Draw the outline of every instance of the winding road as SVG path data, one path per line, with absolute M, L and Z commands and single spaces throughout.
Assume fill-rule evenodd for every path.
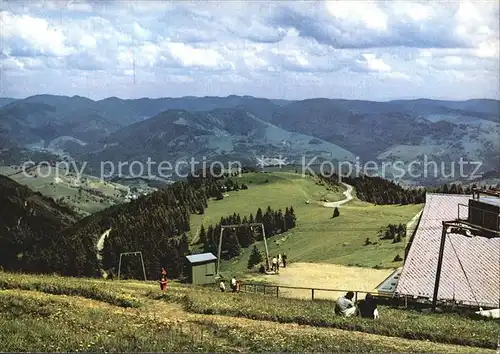
M 330 202 L 323 202 L 323 206 L 325 207 L 332 208 L 338 207 L 352 200 L 353 198 L 352 194 L 353 190 L 353 186 L 347 184 L 343 182 L 340 183 L 345 186 L 347 189 L 342 193 L 345 195 L 345 199 L 341 200 L 342 201 Z

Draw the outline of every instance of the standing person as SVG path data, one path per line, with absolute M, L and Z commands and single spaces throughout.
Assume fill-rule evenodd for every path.
M 283 267 L 286 268 L 286 263 L 287 257 L 285 253 L 283 253 L 282 257 L 283 263 Z
M 273 257 L 272 262 L 272 270 L 276 272 L 277 262 L 277 258 L 275 257 Z
M 278 267 L 282 265 L 282 255 L 283 254 L 279 253 L 277 259 L 278 257 Z
M 168 280 L 165 273 L 165 275 L 162 274 L 160 278 L 160 288 L 163 294 L 165 294 L 167 288 Z
M 236 292 L 239 293 L 240 291 L 241 284 L 239 280 L 236 282 Z
M 221 292 L 225 292 L 226 286 L 225 288 L 225 284 L 222 278 L 221 279 L 219 285 L 219 287 L 221 291 Z
M 343 317 L 348 317 L 355 316 L 357 313 L 357 309 L 353 301 L 354 293 L 350 291 L 344 296 L 337 299 L 335 306 L 335 313 Z
M 276 272 L 279 272 L 280 263 L 279 258 L 280 260 L 280 255 L 279 255 L 275 258 L 277 258 L 276 267 Z

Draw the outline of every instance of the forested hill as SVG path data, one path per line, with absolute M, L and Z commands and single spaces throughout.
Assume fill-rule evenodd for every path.
M 342 178 L 343 182 L 351 185 L 355 188 L 357 197 L 361 200 L 379 205 L 394 204 L 403 204 L 401 205 L 421 203 L 425 202 L 425 196 L 426 190 L 423 188 L 406 188 L 392 181 L 379 177 L 361 176 L 354 178 Z
M 474 184 L 470 185 L 450 184 L 444 184 L 438 187 L 432 188 L 407 188 L 389 180 L 376 176 L 362 176 L 353 177 L 342 177 L 343 182 L 353 186 L 355 188 L 357 198 L 363 201 L 379 205 L 398 204 L 402 205 L 424 203 L 426 193 L 463 194 L 472 194 L 472 190 L 478 187 Z M 330 183 L 337 181 L 339 177 L 336 174 L 329 178 L 323 177 L 324 180 Z M 481 186 L 485 190 L 496 190 L 499 188 L 493 186 Z
M 402 205 L 422 203 L 425 202 L 425 197 L 426 189 L 422 188 L 406 188 L 392 181 L 376 176 L 367 176 L 363 175 L 354 177 L 353 176 L 341 178 L 342 182 L 352 185 L 355 189 L 357 198 L 363 201 L 379 205 L 398 204 Z M 328 183 L 335 183 L 339 180 L 339 176 L 334 174 L 330 177 L 321 176 L 321 178 Z
M 99 276 L 101 267 L 113 274 L 118 263 L 120 252 L 142 251 L 148 277 L 154 277 L 159 269 L 163 266 L 167 268 L 170 277 L 177 277 L 183 269 L 181 259 L 190 251 L 186 234 L 189 230 L 189 216 L 194 213 L 203 213 L 209 198 L 222 199 L 224 191 L 241 189 L 238 184 L 228 177 L 217 178 L 189 178 L 185 181 L 178 182 L 156 192 L 125 204 L 116 205 L 78 221 L 74 213 L 53 201 L 40 195 L 6 177 L 0 176 L 0 200 L 2 207 L 0 214 L 0 266 L 7 270 L 16 270 L 35 273 L 55 273 L 74 276 Z M 104 244 L 102 263 L 97 256 L 97 242 L 100 236 L 111 227 L 111 231 Z M 130 262 L 124 262 L 123 275 L 133 276 L 136 269 Z
M 31 272 L 49 272 L 53 270 L 52 265 L 67 248 L 79 248 L 81 243 L 85 240 L 71 240 L 62 235 L 62 231 L 76 222 L 77 216 L 68 208 L 59 205 L 53 200 L 33 191 L 9 178 L 0 175 L 0 266 L 7 270 L 17 270 Z
M 102 253 L 102 267 L 109 274 L 116 274 L 120 253 L 139 251 L 143 252 L 146 271 L 148 278 L 154 278 L 161 267 L 166 267 L 169 277 L 176 278 L 181 274 L 184 256 L 189 253 L 189 241 L 186 235 L 190 229 L 190 214 L 203 214 L 208 198 L 223 199 L 223 191 L 237 190 L 242 187 L 228 177 L 216 178 L 191 177 L 185 181 L 177 182 L 161 190 L 128 203 L 111 207 L 84 219 L 65 232 L 70 237 L 84 237 L 91 234 L 95 244 L 100 236 L 110 228 L 109 236 L 105 237 Z M 122 272 L 124 276 L 139 277 L 143 274 L 140 265 L 131 259 L 124 259 Z M 86 259 L 80 258 L 77 263 L 83 263 L 87 261 L 98 262 L 94 256 Z M 76 264 L 73 273 L 80 275 L 79 268 Z M 68 255 L 65 262 L 69 262 L 76 255 Z

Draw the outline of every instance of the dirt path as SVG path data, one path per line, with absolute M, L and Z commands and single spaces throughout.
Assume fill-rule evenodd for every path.
M 352 200 L 353 198 L 352 194 L 353 190 L 353 186 L 347 184 L 343 182 L 340 183 L 346 187 L 346 191 L 343 192 L 344 196 L 345 194 L 345 199 L 341 200 L 342 201 L 330 202 L 324 202 L 323 205 L 324 207 L 333 208 L 338 207 Z
M 321 263 L 294 262 L 285 268 L 281 267 L 278 275 L 268 276 L 257 278 L 254 280 L 271 282 L 275 284 L 287 286 L 316 288 L 329 289 L 354 290 L 372 292 L 374 288 L 390 275 L 393 270 L 387 269 L 376 269 L 356 267 L 350 267 L 341 265 Z M 306 298 L 311 298 L 311 290 L 289 289 L 280 289 L 280 293 L 287 297 Z M 346 292 L 320 291 L 315 291 L 315 298 L 335 299 Z M 364 298 L 364 294 L 359 294 L 359 298 Z

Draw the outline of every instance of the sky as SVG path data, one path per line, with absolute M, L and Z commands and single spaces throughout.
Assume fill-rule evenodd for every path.
M 399 1 L 250 1 L 138 1 L 80 1 L 64 0 L 44 1 L 0 0 L 0 97 L 20 98 L 38 94 L 78 95 L 96 99 L 116 96 L 121 98 L 248 95 L 271 98 L 302 99 L 317 97 L 384 101 L 394 99 L 428 98 L 458 100 L 474 98 L 500 98 L 499 67 L 499 1 L 431 1 L 421 2 Z

